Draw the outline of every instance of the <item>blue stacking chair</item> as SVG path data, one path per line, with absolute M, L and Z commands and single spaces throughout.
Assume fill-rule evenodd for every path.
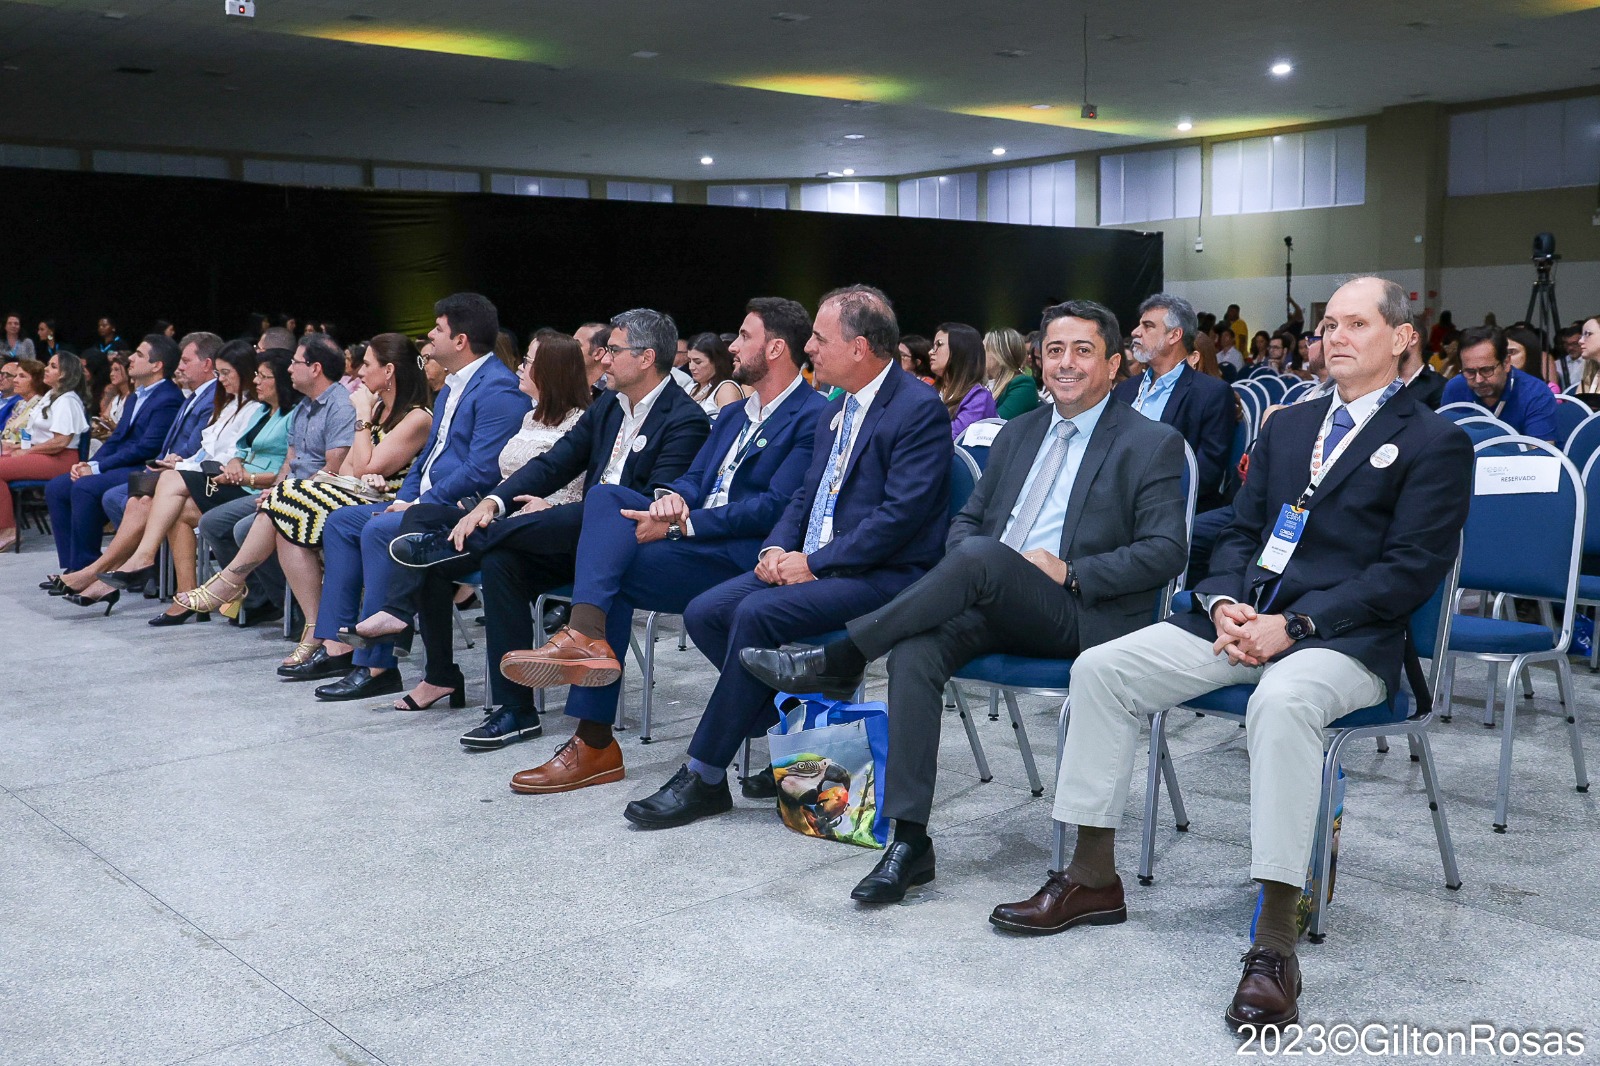
M 1245 415 L 1244 424 L 1247 428 L 1247 437 L 1252 441 L 1258 431 L 1265 406 L 1262 395 L 1242 382 L 1237 382 L 1232 386 L 1238 398 Z
M 1582 469 L 1593 454 L 1600 450 L 1600 413 L 1585 417 L 1566 437 L 1563 443 L 1563 451 L 1574 465 Z
M 1465 418 L 1478 417 L 1493 417 L 1493 413 L 1488 409 L 1474 402 L 1466 401 L 1462 401 L 1443 405 L 1437 409 L 1437 413 L 1453 421 L 1459 421 Z
M 1600 555 L 1600 463 L 1595 462 L 1598 451 L 1584 462 L 1581 475 L 1585 496 L 1585 516 L 1582 557 Z M 1600 576 L 1579 573 L 1576 602 L 1578 606 L 1584 608 L 1600 608 Z M 1600 670 L 1600 639 L 1591 638 L 1590 671 Z
M 1559 394 L 1555 396 L 1556 402 L 1556 418 L 1557 432 L 1555 440 L 1558 447 L 1562 446 L 1585 420 L 1594 414 L 1587 405 L 1576 397 Z
M 1292 404 L 1319 384 L 1315 381 L 1305 380 L 1289 386 L 1281 402 L 1285 404 Z
M 986 686 L 1004 699 L 1033 795 L 1042 795 L 1044 786 L 1039 776 L 1031 745 L 1016 697 L 1021 694 L 1060 698 L 1068 701 L 1073 659 L 1043 659 L 1003 653 L 992 653 L 977 657 L 956 671 L 951 682 L 959 712 L 967 729 L 982 780 L 987 781 L 992 777 L 960 685 L 971 684 Z M 1186 502 L 1185 533 L 1191 533 L 1196 502 L 1198 474 L 1194 455 L 1185 442 L 1185 467 L 1182 481 Z M 1181 573 L 1161 592 L 1153 621 L 1164 617 L 1175 590 L 1182 587 L 1187 575 Z M 1058 739 L 1065 736 L 1065 711 Z
M 1459 555 L 1450 572 L 1428 601 L 1410 616 L 1409 636 L 1420 657 L 1432 660 L 1431 705 L 1412 707 L 1417 694 L 1404 691 L 1392 694 L 1386 702 L 1344 716 L 1327 727 L 1331 734 L 1324 758 L 1320 809 L 1313 848 L 1314 884 L 1320 889 L 1313 897 L 1308 934 L 1314 943 L 1323 940 L 1323 916 L 1332 884 L 1323 873 L 1331 867 L 1332 803 L 1344 748 L 1351 740 L 1402 733 L 1408 737 L 1412 760 L 1420 763 L 1448 888 L 1459 889 L 1461 882 L 1426 728 L 1438 707 L 1443 706 L 1438 682 L 1442 666 L 1439 650 L 1450 643 L 1453 616 L 1443 605 L 1454 602 L 1461 561 Z M 1175 813 L 1184 810 L 1171 769 L 1158 773 L 1158 757 L 1170 766 L 1165 737 L 1166 719 L 1177 707 L 1153 715 L 1138 877 L 1141 884 L 1153 884 L 1155 832 L 1160 783 L 1165 777 Z M 1243 723 L 1254 685 L 1231 685 L 1189 700 L 1182 708 Z M 1174 600 L 1174 610 L 1191 610 L 1191 593 L 1180 593 Z M 1058 869 L 1063 861 L 1065 827 L 1058 824 Z M 1180 813 L 1178 829 L 1188 828 Z
M 16 534 L 12 547 L 13 553 L 20 553 L 25 525 L 24 518 L 30 518 L 40 534 L 49 534 L 51 530 L 47 508 L 44 503 L 43 494 L 48 480 L 17 480 L 9 483 L 13 506 Z M 81 433 L 77 449 L 80 463 L 87 461 L 92 441 L 90 432 Z M 38 493 L 37 500 L 24 498 L 24 494 Z
M 1514 428 L 1490 416 L 1480 416 L 1474 415 L 1456 420 L 1456 424 L 1467 433 L 1475 446 L 1494 439 L 1515 435 Z
M 1511 597 L 1542 601 L 1543 625 L 1496 617 L 1455 616 L 1443 667 L 1441 708 L 1449 711 L 1456 661 L 1464 656 L 1491 664 L 1510 663 L 1503 692 L 1492 672 L 1485 723 L 1492 723 L 1495 701 L 1501 698 L 1501 746 L 1494 829 L 1503 833 L 1507 827 L 1518 679 L 1531 664 L 1546 662 L 1553 664 L 1568 731 L 1577 791 L 1587 793 L 1588 785 L 1568 655 L 1573 629 L 1586 524 L 1586 494 L 1579 471 L 1558 451 L 1544 441 L 1508 434 L 1475 445 L 1476 461 L 1520 453 L 1526 457 L 1547 456 L 1559 460 L 1560 482 L 1557 492 L 1473 496 L 1466 527 L 1460 585 L 1497 598 L 1496 616 Z M 1557 628 L 1550 605 L 1560 604 L 1562 620 Z
M 1288 385 L 1281 376 L 1274 373 L 1262 375 L 1253 379 L 1255 384 L 1265 392 L 1270 403 L 1274 404 L 1283 403 L 1288 389 Z
M 1003 427 L 1006 420 L 998 418 L 987 418 L 974 423 L 963 432 L 957 443 L 975 462 L 980 472 L 986 468 L 990 444 L 976 444 L 971 438 L 977 436 L 973 431 L 975 427 Z

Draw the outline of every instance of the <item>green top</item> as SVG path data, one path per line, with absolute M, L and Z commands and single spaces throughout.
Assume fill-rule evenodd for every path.
M 1023 373 L 1015 376 L 1006 386 L 997 399 L 996 408 L 997 417 L 1008 420 L 1032 410 L 1040 404 L 1037 385 L 1031 375 Z
M 284 463 L 289 445 L 288 436 L 293 412 L 275 412 L 263 410 L 254 428 L 246 434 L 253 432 L 254 436 L 249 446 L 239 457 L 247 471 L 253 474 L 276 474 Z M 261 490 L 256 488 L 246 488 L 247 492 L 254 494 Z

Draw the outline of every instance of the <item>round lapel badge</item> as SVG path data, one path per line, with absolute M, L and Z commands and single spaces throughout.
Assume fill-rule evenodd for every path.
M 1386 443 L 1375 451 L 1371 456 L 1369 462 L 1374 468 L 1381 469 L 1388 467 L 1398 458 L 1399 452 L 1398 448 L 1391 443 Z
M 757 440 L 756 445 L 759 448 L 764 448 L 767 444 L 767 439 L 763 437 Z
M 631 446 L 631 450 L 636 453 L 640 452 L 646 447 L 646 438 L 641 435 L 634 439 Z

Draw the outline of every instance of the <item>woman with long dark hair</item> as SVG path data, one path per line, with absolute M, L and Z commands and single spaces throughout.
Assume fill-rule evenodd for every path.
M 85 385 L 82 362 L 74 354 L 62 351 L 51 357 L 42 374 L 42 383 L 48 390 L 40 401 L 25 408 L 25 418 L 16 443 L 6 439 L 0 443 L 0 552 L 14 545 L 17 535 L 9 482 L 20 480 L 47 480 L 70 471 L 79 458 L 78 445 L 81 437 L 89 428 L 84 402 Z M 24 362 L 17 362 L 25 379 L 13 373 L 13 381 L 31 390 L 35 382 Z
M 968 426 L 983 419 L 995 417 L 996 411 L 994 397 L 985 386 L 985 354 L 982 337 L 974 327 L 960 323 L 943 323 L 936 331 L 930 355 L 930 364 L 936 379 L 936 386 L 951 418 L 953 438 L 958 438 Z
M 744 398 L 744 389 L 733 380 L 733 364 L 728 348 L 717 333 L 704 332 L 697 335 L 690 341 L 687 366 L 687 371 L 695 383 L 689 394 L 714 420 L 722 407 L 729 403 L 738 402 Z

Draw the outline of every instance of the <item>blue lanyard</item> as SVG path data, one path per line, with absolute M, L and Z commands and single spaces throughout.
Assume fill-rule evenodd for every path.
M 757 435 L 764 422 L 750 422 L 736 444 L 733 459 L 722 467 L 708 499 L 717 496 L 721 491 L 725 482 L 729 480 L 749 454 L 755 444 Z

